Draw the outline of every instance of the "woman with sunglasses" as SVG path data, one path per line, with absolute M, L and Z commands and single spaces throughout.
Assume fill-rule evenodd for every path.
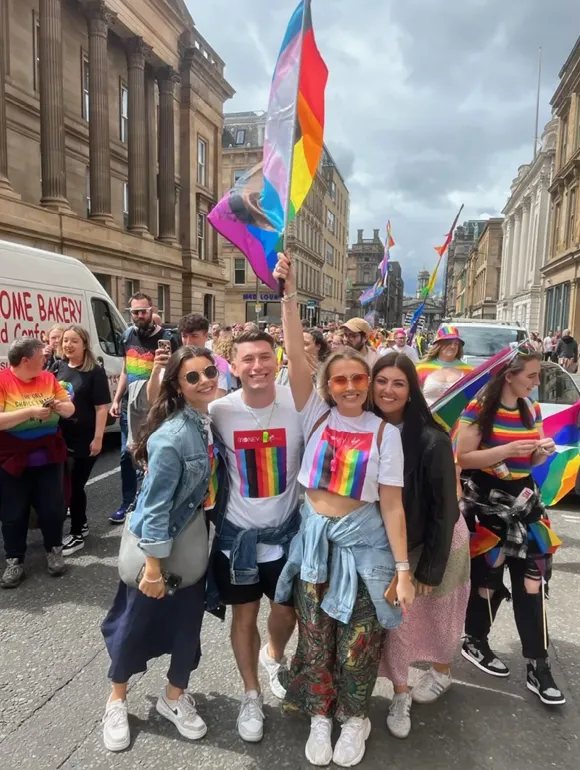
M 429 406 L 443 396 L 452 385 L 474 368 L 463 360 L 464 341 L 459 337 L 458 329 L 452 326 L 444 325 L 437 331 L 436 336 L 425 357 L 417 365 L 417 372 L 424 396 Z
M 488 635 L 502 600 L 511 596 L 502 582 L 506 566 L 510 572 L 513 609 L 524 656 L 527 660 L 527 687 L 547 705 L 562 705 L 566 700 L 553 679 L 548 659 L 548 640 L 544 585 L 551 577 L 552 559 L 544 543 L 552 541 L 546 513 L 539 490 L 531 474 L 534 466 L 541 464 L 556 450 L 554 440 L 544 437 L 540 407 L 530 396 L 539 383 L 542 355 L 531 348 L 515 353 L 510 363 L 491 379 L 479 396 L 472 400 L 460 418 L 457 447 L 457 460 L 462 469 L 472 471 L 464 486 L 460 507 L 473 536 L 471 571 L 471 591 L 466 618 L 462 655 L 481 670 L 495 677 L 507 677 L 510 670 L 489 647 Z
M 306 446 L 298 481 L 306 488 L 300 533 L 292 541 L 287 564 L 278 582 L 276 601 L 295 600 L 300 635 L 290 671 L 279 676 L 286 689 L 285 710 L 303 712 L 311 717 L 311 730 L 305 751 L 308 761 L 315 765 L 355 766 L 362 760 L 371 726 L 368 715 L 386 629 L 398 626 L 401 612 L 386 601 L 385 592 L 397 574 L 399 578 L 396 590 L 398 601 L 407 608 L 415 596 L 409 573 L 404 513 L 402 504 L 403 462 L 399 432 L 369 411 L 369 368 L 361 355 L 349 347 L 330 356 L 321 369 L 319 394 L 310 376 L 296 296 L 295 272 L 288 256 L 280 254 L 274 276 L 285 281 L 283 320 L 291 389 L 297 410 L 301 415 Z M 341 734 L 333 753 L 331 738 L 333 716 L 341 725 Z
M 406 519 L 410 566 L 415 579 L 417 598 L 398 628 L 387 633 L 380 673 L 392 681 L 395 693 L 387 719 L 387 727 L 395 737 L 406 738 L 411 729 L 411 703 L 432 703 L 451 687 L 450 665 L 460 645 L 469 592 L 470 571 L 468 530 L 458 508 L 453 451 L 449 436 L 435 421 L 421 391 L 415 365 L 406 355 L 390 352 L 379 360 L 373 370 L 373 398 L 376 413 L 401 431 L 405 465 L 405 479 L 403 497 Z M 409 667 L 415 663 L 430 663 L 431 667 L 423 673 L 410 693 L 408 683 Z
M 129 747 L 130 741 L 126 696 L 130 676 L 146 670 L 148 661 L 166 654 L 171 655 L 167 685 L 156 703 L 157 712 L 173 722 L 181 735 L 192 740 L 202 738 L 208 730 L 187 688 L 191 672 L 197 668 L 201 656 L 200 638 L 205 596 L 205 574 L 196 584 L 178 589 L 173 595 L 168 595 L 160 561 L 170 555 L 173 541 L 194 516 L 204 515 L 212 470 L 208 456 L 208 405 L 215 398 L 218 382 L 218 372 L 210 352 L 202 348 L 182 347 L 169 359 L 159 395 L 152 407 L 135 452 L 135 462 L 147 467 L 147 473 L 129 524 L 131 532 L 140 538 L 140 546 L 146 556 L 145 571 L 137 589 L 120 582 L 115 600 L 102 625 L 102 630 L 111 660 L 109 674 L 113 687 L 103 719 L 105 747 L 111 751 L 120 751 Z

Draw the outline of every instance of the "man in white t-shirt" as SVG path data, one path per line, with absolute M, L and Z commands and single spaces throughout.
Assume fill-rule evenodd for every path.
M 405 330 L 401 328 L 394 331 L 394 344 L 392 350 L 400 354 L 405 354 L 415 363 L 417 363 L 419 359 L 417 352 L 414 348 L 407 344 L 407 336 Z
M 553 344 L 553 334 L 550 330 L 545 338 L 544 337 L 543 343 L 544 361 L 550 361 L 554 345 Z
M 229 499 L 223 524 L 216 529 L 218 551 L 212 555 L 211 570 L 223 604 L 232 606 L 232 645 L 245 690 L 238 720 L 238 732 L 245 741 L 256 742 L 263 737 L 263 715 L 257 662 L 266 668 L 274 694 L 281 698 L 285 695 L 277 676 L 285 661 L 284 652 L 295 626 L 295 608 L 273 603 L 278 578 L 285 564 L 289 543 L 299 524 L 299 493 L 297 481 L 303 445 L 301 424 L 289 389 L 275 384 L 277 366 L 274 341 L 270 335 L 261 331 L 247 331 L 236 339 L 232 353 L 232 373 L 241 380 L 242 389 L 212 403 L 209 410 L 213 423 L 225 445 L 229 482 Z M 265 595 L 270 599 L 271 607 L 268 622 L 268 643 L 261 649 L 257 623 L 261 598 Z M 252 553 L 253 564 L 248 561 L 248 544 Z M 270 542 L 262 542 L 268 531 Z M 286 546 L 271 543 L 272 538 Z M 231 542 L 230 550 L 223 544 Z

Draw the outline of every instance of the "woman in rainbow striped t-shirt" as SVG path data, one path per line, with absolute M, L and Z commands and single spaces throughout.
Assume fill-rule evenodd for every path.
M 533 466 L 543 463 L 556 449 L 552 438 L 544 438 L 540 406 L 529 398 L 538 385 L 542 355 L 531 348 L 516 353 L 509 364 L 493 377 L 478 397 L 472 400 L 460 418 L 456 458 L 460 466 L 472 473 L 464 486 L 460 507 L 471 533 L 471 576 L 472 584 L 465 625 L 466 636 L 462 650 L 462 655 L 480 669 L 493 676 L 504 677 L 509 675 L 509 669 L 489 647 L 488 634 L 502 599 L 510 596 L 502 581 L 505 567 L 510 571 L 514 613 L 524 656 L 527 660 L 527 687 L 547 705 L 561 705 L 566 701 L 553 679 L 548 660 L 548 637 L 544 601 L 544 583 L 550 578 L 552 562 L 551 531 L 539 490 L 531 474 Z

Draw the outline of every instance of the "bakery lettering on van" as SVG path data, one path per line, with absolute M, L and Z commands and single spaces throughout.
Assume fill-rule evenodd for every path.
M 13 340 L 21 336 L 27 336 L 39 338 L 44 341 L 50 325 L 58 323 L 63 324 L 82 324 L 82 304 L 81 299 L 65 295 L 54 295 L 40 292 L 32 293 L 28 291 L 0 290 L 0 343 L 8 344 Z

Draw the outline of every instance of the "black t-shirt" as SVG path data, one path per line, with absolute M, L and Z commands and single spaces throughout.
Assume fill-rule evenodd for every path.
M 84 372 L 70 366 L 67 361 L 61 360 L 55 372 L 55 376 L 72 398 L 76 411 L 70 419 L 61 419 L 60 424 L 67 446 L 77 457 L 88 457 L 90 453 L 90 445 L 94 437 L 96 421 L 95 407 L 109 404 L 111 399 L 106 372 L 101 366 L 97 365 L 90 371 Z
M 127 384 L 140 380 L 149 380 L 153 367 L 155 354 L 160 340 L 170 340 L 172 353 L 178 349 L 179 345 L 177 340 L 171 330 L 161 328 L 155 333 L 149 336 L 140 332 L 133 326 L 126 330 L 121 338 L 121 352 L 124 357 L 127 376 Z

